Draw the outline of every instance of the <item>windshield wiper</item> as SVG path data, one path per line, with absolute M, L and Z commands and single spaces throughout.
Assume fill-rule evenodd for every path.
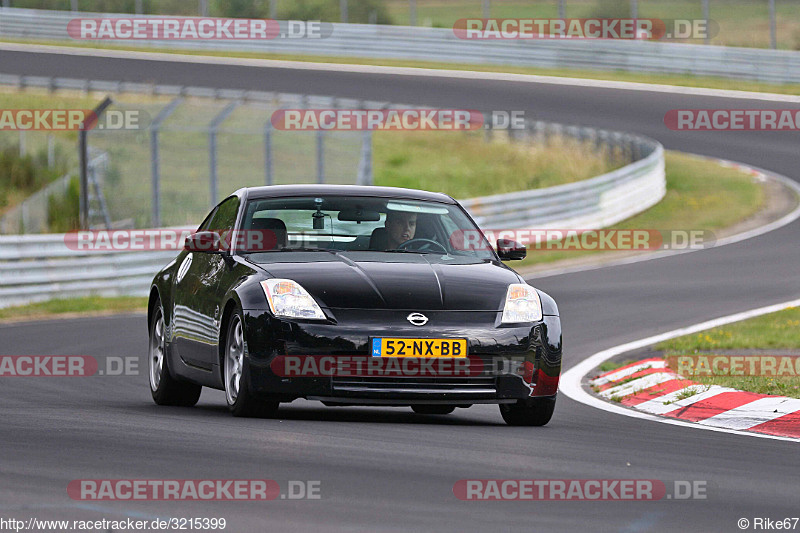
M 323 248 L 305 247 L 292 248 L 286 247 L 280 248 L 275 248 L 267 250 L 243 250 L 242 253 L 253 253 L 286 252 L 293 252 L 298 251 L 303 252 L 307 252 L 311 251 L 316 252 L 331 252 L 332 250 Z
M 386 250 L 379 250 L 380 252 L 391 253 L 398 253 L 421 254 L 428 254 L 447 255 L 440 252 L 434 251 L 421 251 L 417 250 L 397 249 L 388 249 Z

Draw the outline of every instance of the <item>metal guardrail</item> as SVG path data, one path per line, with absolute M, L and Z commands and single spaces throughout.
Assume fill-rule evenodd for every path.
M 197 40 L 162 40 L 136 41 L 135 45 L 199 50 L 240 51 L 417 60 L 555 68 L 565 68 L 682 74 L 754 80 L 777 83 L 800 83 L 800 52 L 640 41 L 612 40 L 465 40 L 457 38 L 452 29 L 334 23 L 331 36 L 321 39 L 296 38 L 252 41 L 230 40 L 201 41 Z M 75 42 L 67 33 L 67 23 L 76 16 L 68 12 L 4 8 L 0 17 L 0 37 Z M 104 13 L 80 13 L 81 17 L 102 17 L 131 16 Z M 107 40 L 107 43 L 131 44 L 131 41 Z
M 636 161 L 622 168 L 594 178 L 558 186 L 469 199 L 461 202 L 470 212 L 482 229 L 592 229 L 606 227 L 626 219 L 649 208 L 659 202 L 666 193 L 665 167 L 663 147 L 655 141 L 640 136 L 589 130 L 594 137 L 621 135 L 624 140 L 638 156 Z M 551 124 L 538 123 L 537 131 L 559 127 Z M 581 127 L 581 137 L 585 138 L 587 132 Z
M 662 199 L 666 191 L 663 148 L 659 143 L 639 136 L 535 122 L 528 131 L 532 136 L 558 132 L 584 139 L 593 139 L 600 144 L 611 142 L 617 147 L 626 146 L 637 160 L 618 170 L 587 180 L 555 187 L 470 199 L 462 202 L 483 229 L 521 228 L 544 229 L 584 229 L 605 227 L 647 209 Z M 160 252 L 103 252 L 75 250 L 67 245 L 64 234 L 0 236 L 0 308 L 51 299 L 91 295 L 113 296 L 124 295 L 146 296 L 153 276 L 177 254 L 173 251 Z

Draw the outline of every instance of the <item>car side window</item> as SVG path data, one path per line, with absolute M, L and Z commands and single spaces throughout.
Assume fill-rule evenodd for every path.
M 227 199 L 217 206 L 214 212 L 204 223 L 199 230 L 204 231 L 214 231 L 218 233 L 223 233 L 227 231 L 233 230 L 235 225 L 240 203 L 238 197 L 234 196 Z
M 197 229 L 197 232 L 204 231 L 208 230 L 213 219 L 216 213 L 218 208 L 216 206 L 207 216 Z

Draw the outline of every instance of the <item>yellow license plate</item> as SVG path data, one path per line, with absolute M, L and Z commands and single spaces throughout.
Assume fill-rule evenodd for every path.
M 406 357 L 437 358 L 441 357 L 454 358 L 467 358 L 467 341 L 463 339 L 431 339 L 409 338 L 373 338 L 371 356 L 376 357 Z

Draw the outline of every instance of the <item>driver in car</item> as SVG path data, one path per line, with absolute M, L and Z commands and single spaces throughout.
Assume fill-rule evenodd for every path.
M 387 244 L 386 249 L 392 250 L 397 248 L 403 243 L 414 238 L 416 232 L 417 220 L 417 214 L 408 212 L 396 211 L 389 211 L 386 216 L 385 225 L 387 236 Z

